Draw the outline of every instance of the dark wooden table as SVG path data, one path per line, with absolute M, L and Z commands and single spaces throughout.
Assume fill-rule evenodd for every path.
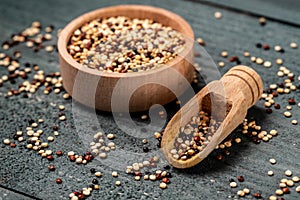
M 89 199 L 232 199 L 240 198 L 236 195 L 238 190 L 248 187 L 251 191 L 251 195 L 247 195 L 245 199 L 255 199 L 252 195 L 256 192 L 260 192 L 265 200 L 272 195 L 278 187 L 280 179 L 285 178 L 284 172 L 288 169 L 292 170 L 294 175 L 300 176 L 300 152 L 299 125 L 290 124 L 291 119 L 299 119 L 300 113 L 297 105 L 292 108 L 293 118 L 285 118 L 283 114 L 288 98 L 293 98 L 300 103 L 299 88 L 288 95 L 281 95 L 275 100 L 283 106 L 271 114 L 266 114 L 263 101 L 258 102 L 249 112 L 248 118 L 254 118 L 263 130 L 278 129 L 278 136 L 269 141 L 256 144 L 236 130 L 230 137 L 242 137 L 242 143 L 233 145 L 229 150 L 231 155 L 224 155 L 221 161 L 216 159 L 216 155 L 223 151 L 217 150 L 201 163 L 195 167 L 185 170 L 170 169 L 173 175 L 171 183 L 166 190 L 159 189 L 159 182 L 143 181 L 135 181 L 133 177 L 124 173 L 119 162 L 108 164 L 103 161 L 95 160 L 87 165 L 77 165 L 67 160 L 66 155 L 53 161 L 57 168 L 55 172 L 49 172 L 48 168 L 49 162 L 35 153 L 24 148 L 25 143 L 17 143 L 17 148 L 11 148 L 1 142 L 0 149 L 0 199 L 67 199 L 70 193 L 88 186 L 94 177 L 90 172 L 90 168 L 94 167 L 103 173 L 103 177 L 99 179 L 100 190 L 93 192 Z M 265 87 L 272 83 L 284 81 L 276 76 L 279 66 L 274 62 L 278 58 L 282 58 L 285 66 L 289 68 L 295 75 L 296 79 L 300 74 L 299 48 L 294 50 L 289 47 L 290 42 L 296 42 L 300 46 L 300 1 L 267 1 L 259 0 L 243 2 L 235 0 L 222 1 L 170 1 L 137 1 L 133 0 L 123 1 L 118 0 L 104 1 L 55 0 L 49 1 L 40 1 L 34 0 L 22 1 L 0 0 L 0 38 L 2 42 L 9 40 L 12 34 L 19 32 L 30 25 L 33 21 L 40 21 L 43 26 L 54 25 L 56 31 L 64 26 L 72 19 L 88 11 L 107 6 L 128 3 L 146 4 L 164 8 L 179 14 L 190 23 L 195 33 L 196 38 L 202 37 L 206 44 L 205 48 L 217 64 L 221 61 L 225 62 L 225 67 L 219 70 L 223 74 L 235 64 L 220 56 L 221 51 L 227 50 L 230 56 L 237 55 L 242 63 L 252 67 L 262 76 Z M 61 150 L 65 152 L 73 150 L 80 154 L 88 150 L 85 144 L 87 135 L 95 132 L 95 123 L 89 119 L 90 115 L 82 111 L 80 120 L 76 121 L 72 107 L 76 106 L 79 111 L 85 110 L 70 100 L 63 100 L 62 93 L 58 95 L 52 94 L 46 95 L 40 90 L 27 99 L 20 96 L 7 97 L 7 90 L 15 87 L 23 81 L 18 78 L 14 84 L 5 82 L 0 89 L 0 139 L 9 138 L 13 141 L 13 136 L 17 130 L 24 129 L 28 124 L 28 120 L 41 118 L 45 120 L 43 127 L 44 132 L 43 139 L 52 134 L 52 124 L 58 124 L 60 134 L 51 145 L 52 151 Z M 115 141 L 118 147 L 126 152 L 142 154 L 143 145 L 140 138 L 127 135 L 119 129 L 110 113 L 97 112 L 98 124 L 105 132 L 114 132 L 117 136 Z M 22 52 L 22 56 L 19 60 L 22 68 L 26 62 L 38 64 L 45 73 L 59 71 L 59 66 L 57 52 L 49 53 L 43 50 L 35 53 L 21 44 L 7 51 L 1 49 L 0 51 L 12 56 L 13 51 L 18 50 Z M 247 50 L 253 55 L 273 62 L 273 66 L 269 69 L 252 62 L 242 55 Z M 57 121 L 57 107 L 61 104 L 65 104 L 67 121 L 61 122 Z M 152 152 L 159 154 L 152 131 L 148 135 L 148 146 Z M 291 187 L 291 194 L 284 195 L 284 199 L 300 199 L 300 194 L 295 193 L 295 187 Z M 271 45 L 271 49 L 267 52 L 255 46 L 258 43 Z M 172 116 L 176 109 L 174 103 L 167 106 L 168 116 Z M 260 26 L 258 20 L 259 16 L 265 16 L 267 20 L 266 26 Z M 273 50 L 274 45 L 281 45 L 286 53 L 280 53 Z M 233 189 L 229 187 L 230 178 L 238 182 L 238 187 Z M 139 118 L 140 114 L 136 114 L 132 116 L 139 125 L 145 124 Z M 223 16 L 220 20 L 215 19 L 213 14 L 217 11 L 222 12 Z M 5 67 L 0 67 L 0 76 L 9 74 Z M 119 178 L 112 178 L 111 173 L 114 169 L 119 172 Z M 162 157 L 157 167 L 161 168 L 167 164 Z M 59 185 L 54 182 L 57 177 L 63 178 L 63 184 Z M 272 166 L 269 162 L 269 158 L 276 158 L 277 164 Z M 239 175 L 245 176 L 244 183 L 236 180 Z M 115 180 L 120 180 L 123 185 L 119 187 L 115 186 Z M 266 175 L 269 170 L 275 171 L 273 177 Z M 125 156 L 116 159 L 130 163 Z M 57 40 L 56 36 L 47 44 L 55 44 Z M 296 80 L 295 85 L 299 85 Z

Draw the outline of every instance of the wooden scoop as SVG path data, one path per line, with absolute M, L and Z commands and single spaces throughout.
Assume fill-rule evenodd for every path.
M 259 75 L 252 69 L 248 67 L 239 65 L 241 66 L 236 66 L 231 69 L 219 80 L 211 82 L 206 86 L 182 107 L 169 122 L 164 132 L 162 139 L 162 150 L 165 157 L 171 165 L 177 168 L 189 168 L 199 163 L 211 153 L 236 127 L 242 123 L 247 113 L 248 108 L 254 105 L 259 98 L 260 98 L 263 91 L 263 84 Z M 222 123 L 212 137 L 210 141 L 204 149 L 186 160 L 175 159 L 169 151 L 174 148 L 174 141 L 178 136 L 180 127 L 184 126 L 189 122 L 193 116 L 197 116 L 201 110 L 206 112 Z

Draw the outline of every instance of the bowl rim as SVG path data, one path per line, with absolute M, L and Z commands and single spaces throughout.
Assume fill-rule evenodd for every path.
M 88 12 L 81 15 L 74 19 L 66 25 L 60 33 L 57 44 L 59 55 L 66 62 L 71 66 L 82 72 L 92 75 L 111 78 L 116 78 L 137 77 L 146 76 L 158 73 L 171 67 L 182 60 L 188 55 L 193 47 L 194 37 L 194 33 L 189 23 L 180 16 L 170 11 L 160 8 L 146 5 L 130 4 L 121 5 L 105 7 Z M 67 45 L 70 38 L 73 32 L 83 24 L 90 21 L 94 18 L 99 17 L 104 13 L 114 9 L 131 10 L 138 10 L 142 12 L 150 12 L 158 13 L 165 16 L 169 19 L 175 21 L 185 27 L 185 31 L 184 33 L 180 31 L 186 39 L 190 39 L 185 43 L 192 41 L 192 45 L 186 45 L 185 49 L 178 55 L 172 60 L 160 67 L 146 71 L 127 73 L 121 73 L 102 71 L 86 67 L 76 61 L 72 57 L 69 53 L 67 49 Z M 176 30 L 176 27 L 172 27 L 172 28 Z M 157 20 L 158 22 L 163 23 L 163 22 Z

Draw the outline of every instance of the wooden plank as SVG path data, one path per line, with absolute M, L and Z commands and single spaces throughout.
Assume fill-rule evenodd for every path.
M 21 192 L 21 194 L 15 191 L 10 190 L 12 189 L 8 189 L 2 188 L 0 185 L 0 200 L 26 200 L 37 199 L 33 197 L 33 198 L 27 196 L 29 195 L 23 194 Z
M 218 0 L 191 0 L 205 4 L 210 5 L 224 9 L 233 9 L 237 11 L 260 16 L 264 16 L 271 19 L 297 25 L 300 25 L 300 12 L 299 14 L 300 6 L 300 1 L 290 0 L 280 1 L 282 0 L 253 0 L 249 1 L 231 0 L 220 1 Z

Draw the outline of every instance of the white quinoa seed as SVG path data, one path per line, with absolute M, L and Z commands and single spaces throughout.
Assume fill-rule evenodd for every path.
M 80 199 L 76 196 L 74 196 L 70 199 L 73 200 L 77 200 Z
M 39 125 L 36 123 L 32 123 L 32 125 L 31 126 L 35 128 L 36 127 Z
M 269 198 L 269 200 L 277 200 L 277 197 L 273 195 L 272 194 Z
M 149 176 L 149 179 L 153 181 L 156 180 L 156 175 L 152 174 Z
M 270 61 L 265 61 L 263 64 L 264 67 L 269 68 L 273 65 L 272 64 Z
M 281 183 L 285 183 L 289 180 L 285 178 L 284 178 L 280 180 Z
M 290 45 L 290 47 L 294 49 L 298 48 L 298 47 L 297 43 L 293 42 L 291 42 Z
M 48 52 L 52 52 L 54 49 L 55 48 L 51 45 L 49 45 L 45 47 L 45 50 Z
M 80 157 L 76 159 L 75 162 L 79 164 L 82 163 L 83 159 L 82 161 L 82 157 L 81 159 Z
M 228 56 L 228 52 L 226 51 L 222 51 L 221 54 L 222 57 L 226 58 Z
M 156 139 L 160 138 L 161 137 L 161 133 L 157 132 L 155 132 L 154 135 Z
M 283 60 L 281 58 L 277 58 L 276 60 L 276 64 L 280 65 L 283 64 Z
M 222 13 L 218 11 L 214 13 L 214 17 L 217 19 L 221 19 L 222 17 Z
M 119 174 L 115 171 L 113 171 L 112 174 L 113 177 L 117 177 L 118 175 Z
M 293 174 L 294 173 L 290 170 L 287 170 L 283 173 L 287 176 L 292 176 Z
M 278 71 L 277 74 L 277 76 L 281 77 L 285 75 L 284 74 L 282 71 Z
M 44 152 L 48 155 L 52 155 L 53 151 L 52 153 L 52 150 L 47 150 Z
M 241 190 L 239 190 L 238 192 L 237 190 L 237 195 L 242 197 L 245 196 L 245 192 Z
M 50 142 L 53 142 L 54 141 L 54 137 L 50 136 L 46 139 Z
M 269 159 L 269 162 L 272 164 L 276 164 L 276 160 L 274 158 L 270 158 L 272 159 Z
M 103 152 L 99 154 L 99 157 L 102 159 L 106 158 L 107 156 L 108 155 L 104 152 Z
M 83 192 L 82 192 L 85 196 L 89 196 L 90 195 L 90 191 L 88 190 L 83 190 Z
M 268 176 L 273 176 L 274 174 L 274 172 L 270 170 L 269 172 L 268 170 Z
M 284 183 L 279 183 L 279 187 L 282 188 L 286 187 L 286 184 Z
M 246 57 L 249 57 L 250 55 L 250 53 L 248 52 L 244 52 L 244 54 L 242 54 Z
M 258 57 L 259 58 L 256 58 L 255 62 L 260 65 L 263 64 L 264 60 L 263 59 Z
M 97 172 L 96 171 L 95 176 L 100 177 L 102 176 L 102 173 L 101 172 Z
M 284 116 L 288 118 L 292 116 L 291 112 L 287 111 L 285 111 L 284 114 Z
M 146 120 L 148 117 L 148 115 L 142 115 L 141 118 L 142 120 Z
M 224 62 L 220 62 L 218 63 L 219 67 L 224 67 L 225 65 L 225 63 Z
M 235 182 L 230 182 L 230 187 L 232 188 L 236 188 L 237 187 L 237 183 Z
M 250 189 L 246 188 L 244 188 L 243 191 L 245 194 L 249 194 L 250 193 Z
M 66 116 L 64 115 L 63 115 L 59 117 L 59 120 L 62 121 L 66 120 Z
M 121 181 L 116 181 L 115 185 L 116 183 L 116 186 L 120 186 L 121 185 Z
M 286 105 L 286 110 L 292 110 L 292 106 L 288 105 L 287 107 Z
M 5 139 L 4 138 L 3 143 L 7 145 L 10 144 L 10 140 L 9 139 Z
M 292 180 L 288 180 L 286 183 L 287 186 L 292 187 L 294 186 L 294 182 Z
M 298 121 L 297 120 L 293 120 L 290 122 L 294 125 L 297 125 L 298 123 Z
M 115 135 L 110 133 L 110 134 L 107 135 L 107 138 L 111 140 L 115 138 Z
M 300 180 L 300 178 L 297 176 L 295 176 L 291 179 L 296 183 L 298 183 Z
M 242 141 L 241 138 L 235 138 L 235 142 L 238 143 L 240 143 Z
M 275 194 L 280 196 L 283 195 L 283 191 L 281 189 L 277 189 L 275 192 Z
M 159 186 L 161 189 L 166 189 L 167 188 L 167 184 L 163 182 L 161 182 Z
M 298 186 L 297 186 L 295 190 L 296 192 L 300 193 L 300 185 Z
M 261 24 L 265 24 L 266 22 L 266 18 L 264 17 L 260 17 L 259 20 L 260 25 Z
M 147 142 L 147 139 L 143 139 L 142 142 L 143 144 L 147 144 L 148 140 Z
M 274 50 L 277 51 L 281 51 L 282 50 L 281 46 L 277 45 L 275 47 L 274 45 Z
M 197 38 L 197 40 L 196 40 L 198 44 L 203 45 L 201 46 L 205 45 L 205 43 L 203 39 L 201 38 Z

